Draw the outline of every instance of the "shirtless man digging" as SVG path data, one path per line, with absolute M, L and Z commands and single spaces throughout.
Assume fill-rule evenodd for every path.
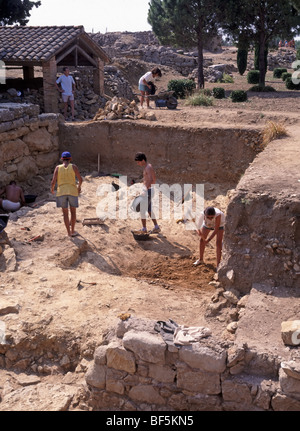
M 151 218 L 154 225 L 154 230 L 153 228 L 152 233 L 159 233 L 161 229 L 160 228 L 157 223 L 157 221 L 151 207 L 151 200 L 153 196 L 154 192 L 152 185 L 156 183 L 156 177 L 155 172 L 151 164 L 147 162 L 146 154 L 142 153 L 137 153 L 135 156 L 135 160 L 139 166 L 143 168 L 143 182 L 145 190 L 143 194 L 145 198 L 145 203 L 142 202 L 140 206 L 141 210 L 141 217 L 142 227 L 141 232 L 147 232 L 146 223 L 146 207 L 148 213 Z
M 18 186 L 17 186 L 15 181 L 11 181 L 8 185 L 0 189 L 0 196 L 4 195 L 5 193 L 6 199 L 0 198 L 0 207 L 4 210 L 10 212 L 18 211 L 21 207 L 25 205 L 25 200 L 22 188 Z

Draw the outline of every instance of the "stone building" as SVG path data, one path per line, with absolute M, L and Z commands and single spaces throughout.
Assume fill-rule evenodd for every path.
M 19 26 L 0 26 L 0 60 L 4 63 L 5 67 L 18 66 L 23 68 L 23 77 L 24 83 L 34 80 L 34 66 L 41 66 L 43 75 L 42 84 L 43 88 L 45 112 L 58 112 L 57 91 L 55 87 L 55 82 L 59 66 L 77 67 L 78 66 L 91 66 L 93 69 L 93 82 L 94 92 L 102 96 L 104 93 L 104 64 L 110 62 L 110 58 L 106 53 L 84 30 L 84 26 L 47 26 L 43 27 Z

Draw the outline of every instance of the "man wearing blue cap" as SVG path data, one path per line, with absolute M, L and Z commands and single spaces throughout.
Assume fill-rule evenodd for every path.
M 76 216 L 76 209 L 78 206 L 78 196 L 81 191 L 82 178 L 76 165 L 71 163 L 71 154 L 67 151 L 62 153 L 61 158 L 63 163 L 57 166 L 56 165 L 51 183 L 51 193 L 54 194 L 55 186 L 57 182 L 56 201 L 56 205 L 58 208 L 62 208 L 64 222 L 68 233 L 69 238 L 79 235 L 75 232 Z M 70 222 L 68 208 L 70 205 L 71 223 Z M 76 185 L 76 177 L 78 181 Z

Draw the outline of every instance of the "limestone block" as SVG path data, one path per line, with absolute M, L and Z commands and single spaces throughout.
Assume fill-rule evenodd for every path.
M 283 362 L 281 363 L 281 367 L 286 374 L 291 377 L 295 379 L 300 380 L 300 362 L 292 361 L 286 361 L 288 362 Z
M 0 134 L 0 142 L 8 141 L 10 140 L 14 140 L 28 134 L 30 129 L 28 127 L 24 126 L 15 130 L 8 131 Z
M 166 344 L 163 340 L 159 335 L 151 334 L 146 332 L 142 332 L 138 333 L 133 331 L 129 331 L 124 335 L 123 342 L 125 349 L 132 351 L 135 355 L 146 362 L 155 363 L 164 363 L 165 360 Z
M 288 376 L 282 368 L 279 371 L 279 380 L 282 392 L 287 395 L 295 398 L 299 400 L 300 400 L 300 380 L 294 378 L 289 375 Z
M 17 140 L 9 140 L 5 142 L 0 143 L 0 167 L 3 166 L 4 162 L 12 161 L 13 160 L 19 157 L 22 157 L 27 151 L 28 153 L 28 148 L 26 144 L 20 139 L 15 139 Z
M 123 395 L 125 391 L 125 386 L 123 380 L 127 373 L 118 371 L 111 369 L 107 369 L 106 376 L 106 390 L 110 392 L 114 392 Z
M 280 393 L 277 393 L 272 399 L 272 400 L 271 404 L 274 411 L 295 411 L 299 412 L 300 410 L 300 401 L 297 400 Z
M 300 320 L 294 320 L 292 321 L 283 321 L 281 324 L 281 334 L 284 344 L 289 345 L 295 346 L 300 344 Z
M 16 271 L 17 267 L 17 265 L 16 256 L 13 248 L 9 247 L 3 251 L 3 253 L 5 264 L 5 271 L 9 272 L 13 272 Z
M 38 154 L 35 158 L 37 167 L 40 168 L 51 168 L 51 169 L 58 163 L 59 159 L 59 154 L 56 150 L 55 152 L 46 153 Z
M 34 177 L 38 172 L 38 168 L 36 165 L 35 160 L 31 157 L 24 157 L 24 158 L 20 164 L 19 162 L 18 169 L 18 177 L 19 181 L 25 181 L 30 178 Z
M 31 151 L 36 151 L 45 152 L 50 151 L 52 147 L 51 135 L 44 127 L 29 133 L 25 136 L 24 135 L 23 140 L 28 146 Z
M 130 389 L 129 394 L 128 394 L 130 398 L 138 402 L 146 402 L 144 403 L 163 405 L 165 404 L 165 399 L 160 396 L 158 391 L 152 386 L 148 385 L 140 385 L 134 387 Z
M 231 401 L 243 404 L 251 404 L 252 402 L 251 392 L 250 389 L 246 383 L 241 382 L 237 380 L 226 380 L 222 382 L 222 393 L 224 401 Z
M 198 371 L 193 371 L 187 367 L 183 367 L 179 366 L 177 373 L 177 388 L 185 390 L 192 392 L 196 392 L 209 395 L 218 395 L 221 391 L 220 377 L 219 374 L 207 372 Z
M 115 369 L 125 371 L 132 374 L 135 373 L 136 369 L 135 358 L 133 354 L 121 346 L 116 345 L 116 343 L 112 343 L 108 347 L 106 353 L 107 362 L 107 366 Z
M 192 345 L 184 346 L 180 349 L 179 354 L 179 359 L 187 364 L 191 367 L 200 369 L 204 371 L 215 373 L 222 373 L 226 368 L 226 359 L 227 355 L 226 351 L 216 346 L 216 348 L 209 347 L 198 343 L 193 343 Z
M 105 389 L 106 381 L 106 366 L 95 364 L 97 363 L 92 363 L 89 367 L 86 374 L 85 375 L 85 379 L 88 385 L 89 385 L 98 389 Z
M 160 382 L 167 383 L 173 383 L 175 379 L 176 373 L 172 368 L 165 366 L 151 364 L 149 367 L 149 377 L 150 377 Z
M 103 346 L 99 346 L 95 351 L 94 356 L 94 360 L 96 364 L 101 365 L 106 365 L 106 353 L 108 346 L 106 345 L 101 345 Z

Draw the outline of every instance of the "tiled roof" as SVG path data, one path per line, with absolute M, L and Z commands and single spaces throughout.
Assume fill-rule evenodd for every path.
M 0 60 L 7 61 L 19 61 L 39 62 L 46 61 L 62 49 L 62 48 L 81 34 L 85 33 L 83 26 L 47 26 L 43 27 L 19 26 L 0 26 Z

